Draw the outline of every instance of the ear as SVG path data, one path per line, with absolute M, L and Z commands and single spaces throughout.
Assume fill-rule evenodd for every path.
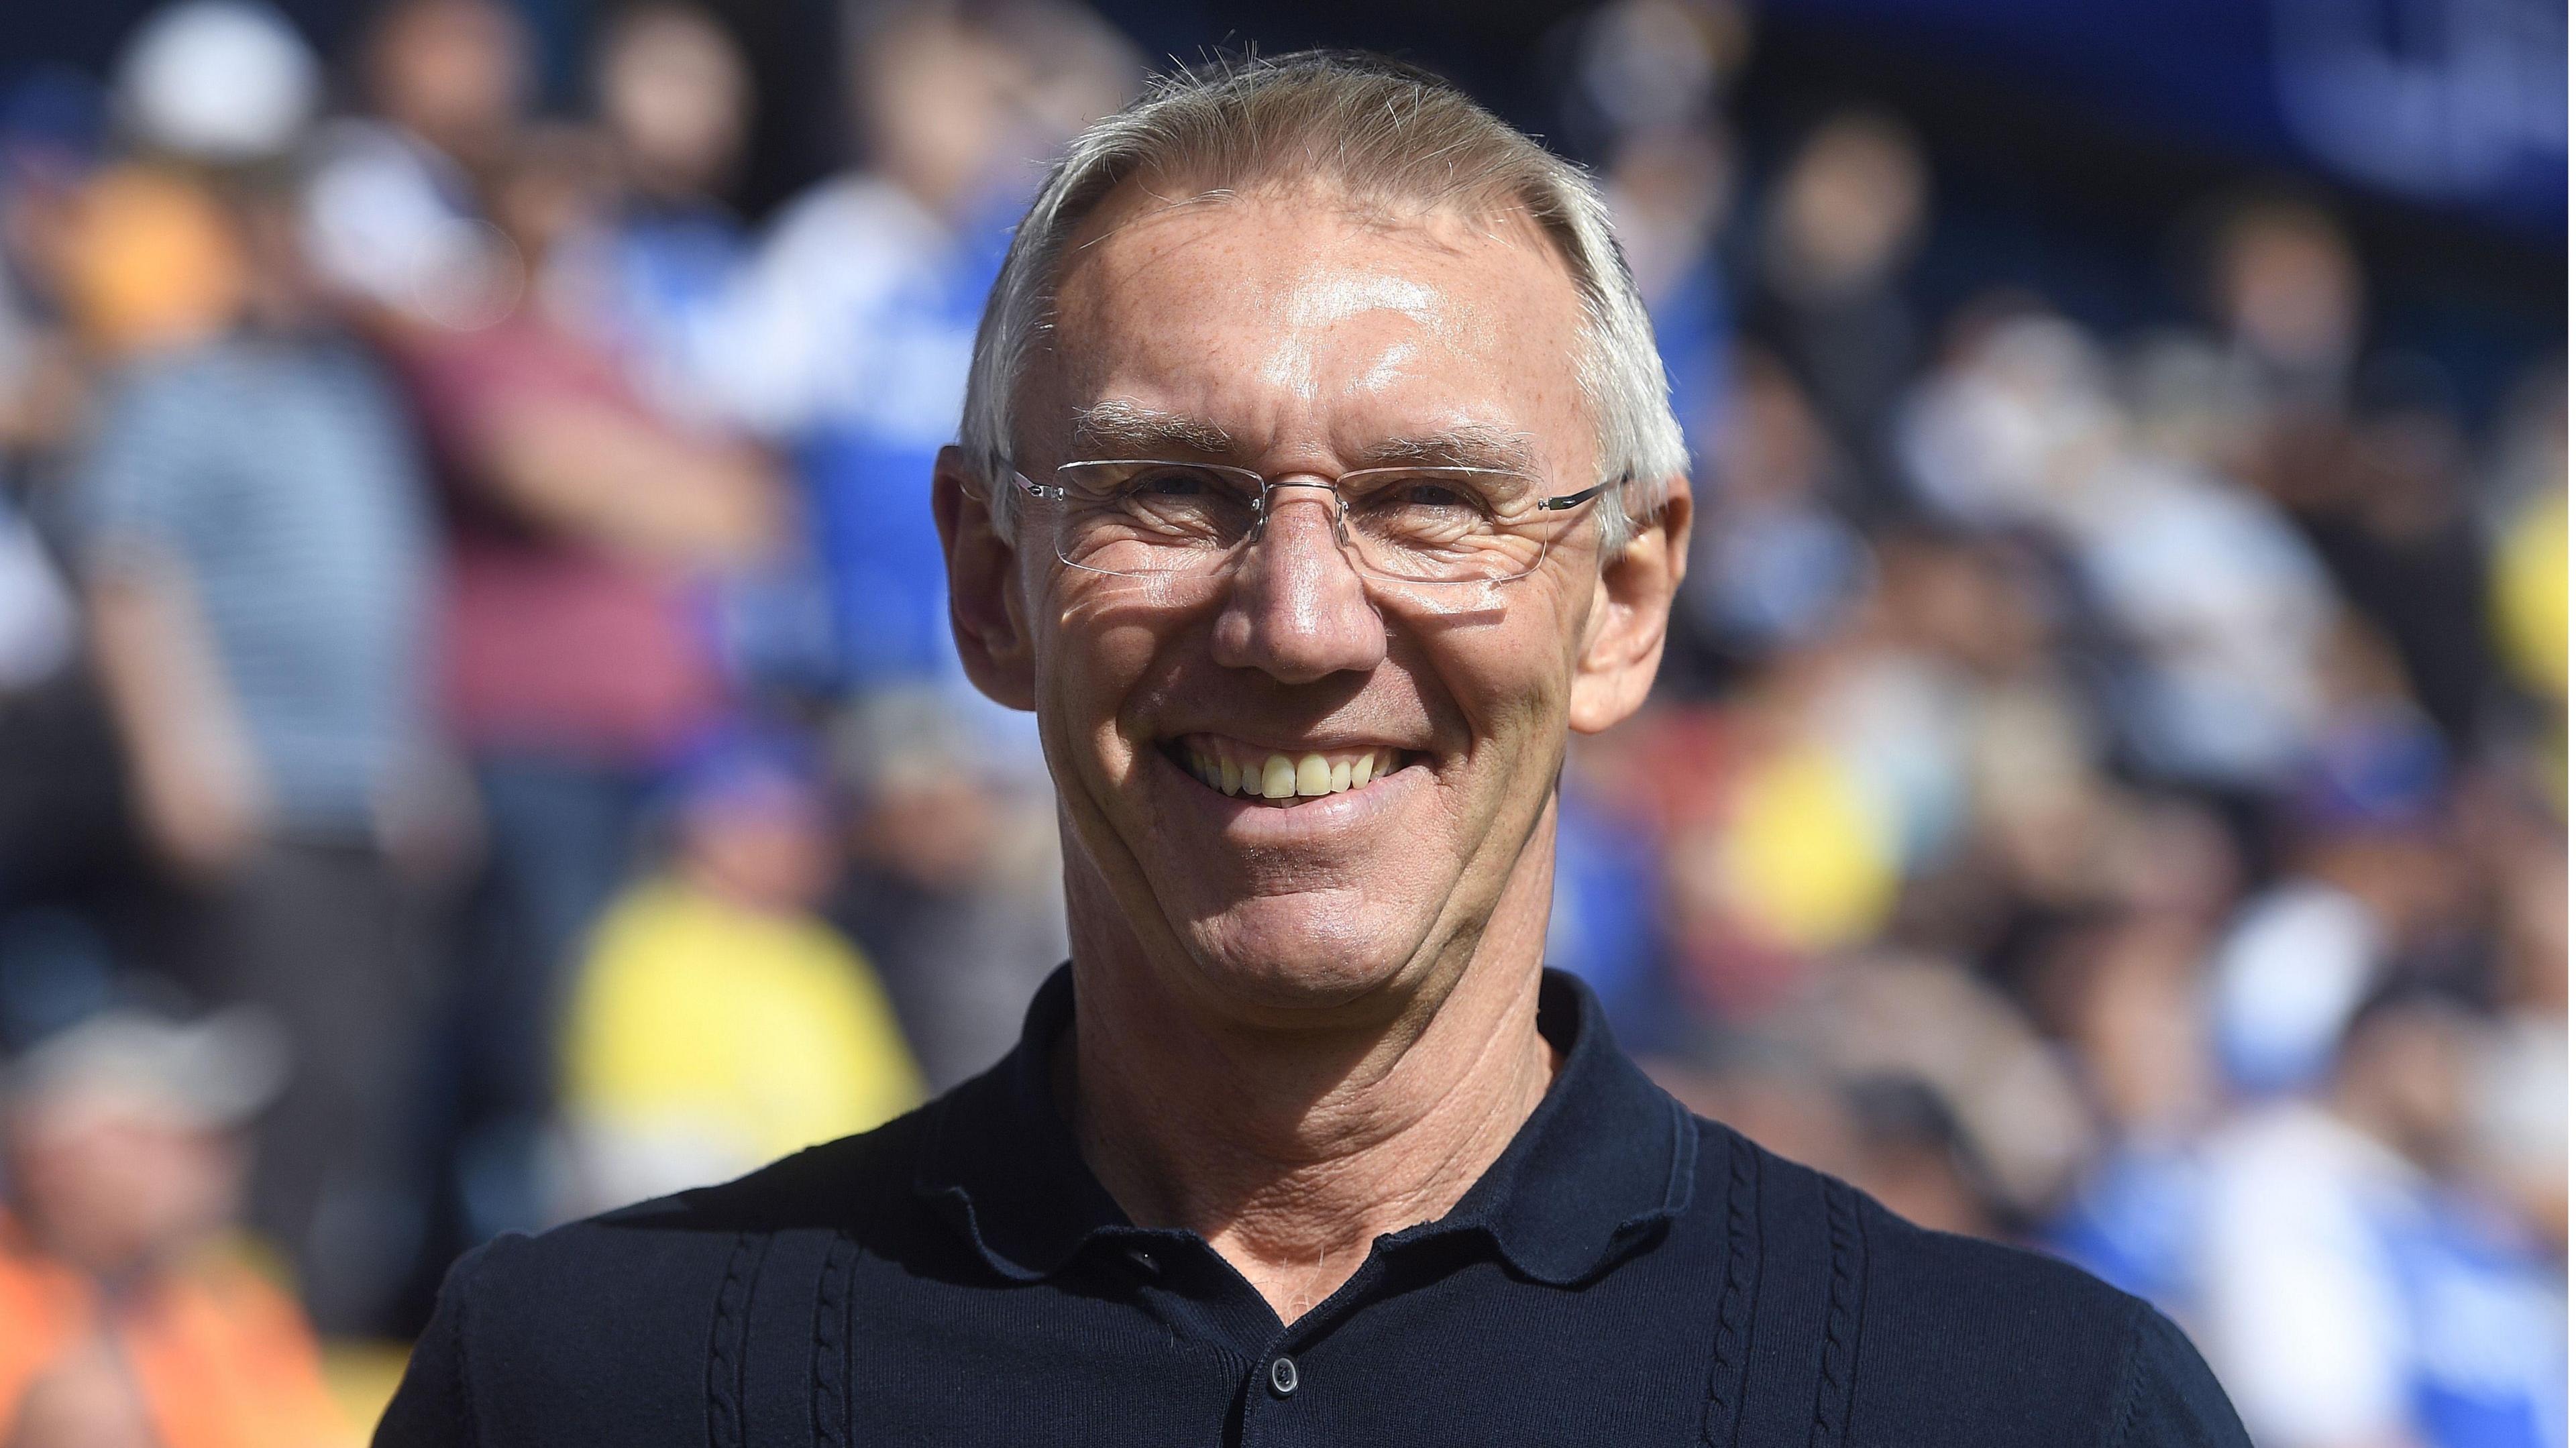
M 942 447 L 934 467 L 932 507 L 947 560 L 952 631 L 967 675 L 984 694 L 1006 707 L 1031 711 L 1035 704 L 1034 662 L 1022 604 L 1017 552 L 993 515 L 981 486 L 969 472 L 959 447 Z
M 1570 724 L 1578 732 L 1597 733 L 1625 719 L 1641 705 L 1652 685 L 1664 647 L 1673 599 L 1685 572 L 1693 506 L 1687 477 L 1677 475 L 1668 482 L 1668 499 L 1658 517 L 1645 521 L 1620 554 L 1607 561 L 1598 581 L 1595 602 L 1577 660 L 1570 701 Z

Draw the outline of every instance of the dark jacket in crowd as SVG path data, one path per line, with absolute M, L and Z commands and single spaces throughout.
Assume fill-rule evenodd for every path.
M 1073 1014 L 1070 974 L 1060 971 L 1034 1002 L 1020 1046 L 995 1069 L 887 1128 L 805 1152 L 740 1181 L 634 1207 L 538 1237 L 505 1237 L 459 1262 L 376 1440 L 380 1446 L 601 1444 L 631 1448 L 878 1444 L 1550 1444 L 2096 1448 L 2247 1444 L 2231 1408 L 2187 1339 L 2149 1306 L 2048 1258 L 1910 1226 L 1847 1185 L 1767 1153 L 1724 1125 L 1692 1117 L 1616 1050 L 1586 989 L 1554 971 L 1544 982 L 1539 1026 L 1564 1055 L 1558 1079 L 1504 1154 L 1446 1217 L 1381 1237 L 1350 1281 L 1290 1325 L 1195 1233 L 1132 1226 L 1084 1166 L 1051 1096 L 1049 1053 Z

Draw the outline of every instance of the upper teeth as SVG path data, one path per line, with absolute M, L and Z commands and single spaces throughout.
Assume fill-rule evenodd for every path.
M 1204 783 L 1222 793 L 1278 799 L 1336 794 L 1365 784 L 1397 767 L 1397 750 L 1381 748 L 1357 751 L 1312 752 L 1297 756 L 1279 753 L 1237 755 L 1232 749 L 1193 740 L 1184 749 L 1191 772 Z

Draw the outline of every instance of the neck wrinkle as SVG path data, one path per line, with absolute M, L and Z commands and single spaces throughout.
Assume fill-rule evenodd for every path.
M 1086 1162 L 1119 1206 L 1139 1225 L 1194 1230 L 1261 1292 L 1285 1321 L 1326 1297 L 1363 1262 L 1376 1237 L 1445 1215 L 1499 1157 L 1547 1091 L 1557 1063 L 1535 1027 L 1551 852 L 1535 839 L 1449 990 L 1426 993 L 1385 1025 L 1340 1032 L 1288 1032 L 1214 1022 L 1152 981 L 1149 970 L 1086 972 L 1076 993 L 1075 1026 L 1054 1063 L 1058 1094 Z

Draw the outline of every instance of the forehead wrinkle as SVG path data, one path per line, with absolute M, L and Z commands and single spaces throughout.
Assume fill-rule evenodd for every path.
M 1327 178 L 1283 175 L 1253 178 L 1248 184 L 1192 186 L 1181 178 L 1165 174 L 1131 176 L 1114 188 L 1075 229 L 1049 300 L 1059 305 L 1087 263 L 1112 242 L 1145 227 L 1199 217 L 1218 225 L 1227 213 L 1265 209 L 1287 218 L 1321 210 L 1355 232 L 1438 255 L 1465 256 L 1479 246 L 1496 246 L 1533 254 L 1561 273 L 1565 264 L 1542 229 L 1519 206 L 1486 204 L 1473 197 L 1420 198 L 1399 207 Z M 1415 280 L 1381 273 L 1373 297 L 1291 301 L 1283 320 L 1292 326 L 1329 325 L 1373 306 L 1420 316 L 1436 303 L 1437 291 Z M 1142 256 L 1127 257 L 1119 281 L 1131 284 L 1154 266 L 1190 254 L 1203 236 L 1154 245 Z
M 1085 457 L 1152 456 L 1160 451 L 1179 450 L 1214 457 L 1247 457 L 1249 452 L 1236 434 L 1200 418 L 1123 399 L 1110 399 L 1076 409 L 1070 437 L 1078 454 Z M 1467 421 L 1437 429 L 1371 441 L 1346 454 L 1352 469 L 1410 465 L 1478 469 L 1534 476 L 1540 464 L 1528 434 L 1488 423 Z
M 1339 246 L 1330 242 L 1289 265 L 1293 274 L 1228 298 L 1252 336 L 1269 335 L 1234 361 L 1233 380 L 1264 384 L 1294 414 L 1325 404 L 1324 392 L 1368 409 L 1396 401 L 1426 369 L 1456 361 L 1482 376 L 1508 330 L 1529 302 L 1580 327 L 1577 297 L 1532 291 L 1518 264 L 1503 305 L 1453 305 L 1446 285 L 1392 257 L 1336 279 L 1316 264 Z M 1076 340 L 1106 328 L 1118 354 L 1144 337 L 1124 300 L 1143 290 L 1168 292 L 1167 268 L 1186 259 L 1211 259 L 1210 245 L 1229 246 L 1203 227 L 1262 208 L 1333 212 L 1352 235 L 1397 242 L 1417 255 L 1469 256 L 1488 249 L 1525 254 L 1560 281 L 1565 265 L 1527 217 L 1512 211 L 1435 207 L 1401 221 L 1334 188 L 1256 186 L 1233 189 L 1172 187 L 1161 177 L 1130 181 L 1081 225 L 1050 310 L 1051 331 L 1041 353 L 1076 397 L 1089 390 L 1074 373 L 1119 390 L 1101 347 Z M 1123 399 L 1118 407 L 1068 408 L 1076 457 L 1136 456 L 1169 449 L 1247 463 L 1266 449 L 1259 437 Z M 1342 453 L 1347 467 L 1399 464 L 1498 468 L 1535 477 L 1553 473 L 1555 446 L 1533 417 L 1495 419 L 1522 427 L 1433 428 L 1393 440 L 1344 435 L 1370 450 Z M 1211 358 L 1156 353 L 1154 367 L 1199 367 Z M 1391 332 L 1364 320 L 1373 316 L 1394 324 Z M 1202 281 L 1184 284 L 1203 297 Z

